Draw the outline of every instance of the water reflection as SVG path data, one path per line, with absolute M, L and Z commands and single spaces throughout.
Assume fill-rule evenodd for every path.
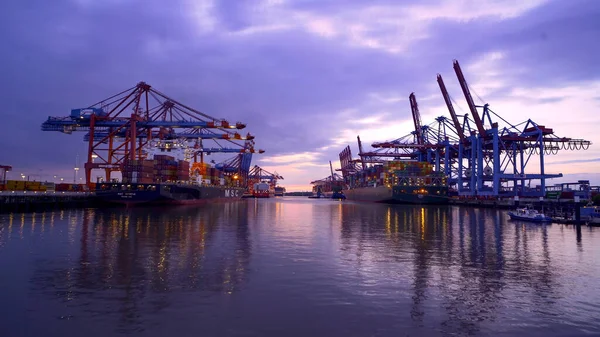
M 54 335 L 77 335 L 89 328 L 89 336 L 115 333 L 157 336 L 168 335 L 184 323 L 183 335 L 317 335 L 382 336 L 409 335 L 558 335 L 600 332 L 597 320 L 599 293 L 593 291 L 599 272 L 596 260 L 600 253 L 598 230 L 510 221 L 504 211 L 471 208 L 391 206 L 301 199 L 278 199 L 214 205 L 197 208 L 63 211 L 33 214 L 11 214 L 0 217 L 0 267 L 13 277 L 0 279 L 0 289 L 8 289 L 0 305 L 0 324 L 19 335 L 44 335 L 46 325 L 51 327 Z
M 79 252 L 61 260 L 38 260 L 31 283 L 33 293 L 57 298 L 72 308 L 70 316 L 82 310 L 97 315 L 119 315 L 119 332 L 140 331 L 144 329 L 144 315 L 161 312 L 179 303 L 169 293 L 177 291 L 190 292 L 230 294 L 239 290 L 246 278 L 246 271 L 251 253 L 249 240 L 248 209 L 244 203 L 233 203 L 225 206 L 194 208 L 184 208 L 168 211 L 159 209 L 107 210 L 85 210 L 80 217 L 72 216 L 68 228 L 68 242 L 73 245 L 79 234 Z M 228 233 L 221 237 L 218 233 Z
M 563 286 L 556 281 L 555 272 L 561 270 L 553 265 L 548 241 L 548 226 L 533 225 L 521 222 L 508 222 L 503 211 L 470 208 L 382 206 L 366 209 L 361 205 L 344 208 L 342 224 L 342 251 L 348 254 L 356 254 L 358 266 L 369 265 L 386 255 L 402 263 L 410 255 L 412 268 L 403 272 L 405 277 L 411 280 L 412 290 L 410 316 L 417 328 L 439 319 L 445 333 L 471 334 L 480 332 L 501 316 L 507 315 L 507 298 L 522 310 L 531 310 L 536 313 L 560 312 L 560 308 L 554 308 L 558 296 L 555 290 Z M 445 312 L 441 313 L 431 309 L 438 301 Z M 365 261 L 363 256 L 374 256 L 370 261 Z M 510 291 L 505 291 L 507 283 L 511 283 Z M 376 273 L 386 271 L 370 271 Z

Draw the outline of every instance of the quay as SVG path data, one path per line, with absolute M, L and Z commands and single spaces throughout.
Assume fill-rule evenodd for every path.
M 551 199 L 529 198 L 524 198 L 522 197 L 517 199 L 513 198 L 454 198 L 450 198 L 449 203 L 453 205 L 484 207 L 513 209 L 526 206 L 540 207 L 546 207 L 549 209 L 563 208 L 570 209 L 578 205 L 580 206 L 584 206 L 590 201 L 586 200 L 564 199 Z
M 97 207 L 104 205 L 98 201 L 94 192 L 48 191 L 0 191 L 0 212 L 27 212 L 52 209 Z M 554 223 L 569 224 L 578 224 L 585 223 L 587 219 L 581 219 L 580 209 L 587 205 L 588 201 L 583 201 L 571 199 L 555 199 L 521 198 L 517 199 L 513 198 L 459 198 L 455 197 L 450 199 L 449 205 L 484 208 L 513 209 L 520 207 L 529 207 L 538 210 L 551 217 Z
M 67 208 L 88 207 L 93 207 L 96 203 L 94 193 L 90 192 L 83 192 L 39 191 L 0 191 L 0 212 L 24 212 L 41 210 L 46 209 Z

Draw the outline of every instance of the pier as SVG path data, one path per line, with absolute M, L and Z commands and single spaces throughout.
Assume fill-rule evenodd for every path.
M 47 191 L 43 192 L 33 191 L 0 191 L 0 212 L 26 211 L 36 211 L 42 209 L 69 208 L 82 207 L 90 207 L 94 205 L 95 198 L 93 193 L 89 192 L 63 192 Z

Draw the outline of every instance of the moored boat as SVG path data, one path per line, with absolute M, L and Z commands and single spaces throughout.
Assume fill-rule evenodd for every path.
M 518 208 L 514 211 L 509 211 L 508 214 L 511 220 L 517 220 L 537 222 L 551 222 L 552 218 L 541 213 L 534 209 L 526 208 Z

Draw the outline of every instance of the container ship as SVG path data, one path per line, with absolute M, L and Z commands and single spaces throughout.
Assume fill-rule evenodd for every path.
M 345 185 L 344 178 L 336 173 L 333 172 L 333 169 L 330 165 L 331 171 L 331 176 L 326 177 L 322 179 L 316 180 L 311 182 L 312 188 L 312 195 L 309 196 L 309 198 L 314 198 L 341 199 L 343 194 L 342 190 Z
M 425 162 L 407 161 L 388 161 L 383 164 L 376 165 L 348 176 L 348 188 L 342 191 L 348 200 L 388 203 L 419 204 L 445 204 L 449 203 L 447 178 L 444 174 L 433 171 L 433 165 Z
M 268 198 L 271 196 L 272 192 L 271 192 L 269 184 L 262 182 L 258 183 L 253 184 L 252 196 L 256 198 Z
M 286 191 L 285 187 L 277 186 L 274 189 L 274 196 L 284 196 L 284 195 Z
M 96 185 L 96 197 L 101 201 L 109 203 L 125 205 L 150 204 L 196 204 L 208 202 L 229 201 L 240 199 L 246 189 L 235 186 L 236 180 L 228 176 L 224 176 L 223 172 L 203 163 L 194 163 L 191 168 L 194 173 L 194 178 L 190 177 L 190 162 L 181 160 L 176 161 L 174 157 L 167 155 L 155 155 L 153 160 L 129 160 L 123 165 L 121 182 L 101 182 Z

